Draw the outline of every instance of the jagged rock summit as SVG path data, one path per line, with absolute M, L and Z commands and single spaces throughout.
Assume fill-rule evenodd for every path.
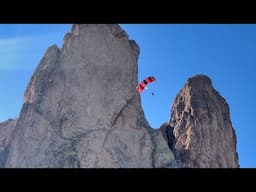
M 234 168 L 239 167 L 238 160 L 238 155 L 236 151 L 236 135 L 230 119 L 229 107 L 225 100 L 213 87 L 210 78 L 204 75 L 197 75 L 189 79 L 175 99 L 174 103 L 171 110 L 171 118 L 169 124 L 165 126 L 165 129 L 162 128 L 163 133 L 168 135 L 169 141 L 172 151 L 174 152 L 176 161 L 181 162 L 182 166 L 186 167 L 205 168 Z
M 116 24 L 75 24 L 69 33 L 64 36 L 63 47 L 59 48 L 55 45 L 48 48 L 35 71 L 25 91 L 24 102 L 18 119 L 0 123 L 0 167 L 13 168 L 138 168 L 146 168 L 165 167 L 169 168 L 192 167 L 238 167 L 238 156 L 236 152 L 236 136 L 230 120 L 229 108 L 226 102 L 214 89 L 209 78 L 203 75 L 198 75 L 189 79 L 184 87 L 177 96 L 172 107 L 170 122 L 162 125 L 160 129 L 152 129 L 146 119 L 141 104 L 140 96 L 135 89 L 137 84 L 139 48 L 135 41 L 129 39 L 127 33 Z
M 151 138 L 149 125 L 145 118 L 141 105 L 140 97 L 135 88 L 137 84 L 137 61 L 139 53 L 139 48 L 135 42 L 128 39 L 128 35 L 116 24 L 86 24 L 80 25 L 74 24 L 70 33 L 65 34 L 63 47 L 59 49 L 56 45 L 49 47 L 33 75 L 25 93 L 24 102 L 12 141 L 8 158 L 5 167 L 92 167 L 96 168 L 109 167 L 118 168 L 135 167 L 153 167 L 155 163 L 160 166 L 158 157 L 153 154 L 155 146 Z M 167 158 L 172 156 L 171 152 L 167 152 Z M 167 144 L 165 149 L 169 150 Z

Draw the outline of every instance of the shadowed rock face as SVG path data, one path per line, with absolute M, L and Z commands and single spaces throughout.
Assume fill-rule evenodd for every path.
M 236 151 L 236 136 L 230 118 L 229 108 L 224 98 L 219 95 L 219 94 L 212 86 L 211 80 L 207 76 L 201 75 L 197 75 L 189 79 L 176 98 L 172 107 L 171 114 L 171 119 L 169 125 L 174 136 L 172 143 L 175 143 L 175 156 L 176 160 L 181 162 L 183 167 L 212 168 L 234 168 L 239 167 L 238 160 L 238 155 Z
M 65 34 L 63 46 L 60 50 L 56 45 L 49 47 L 33 75 L 25 93 L 23 105 L 10 148 L 10 152 L 5 167 L 112 167 L 116 168 L 123 167 L 148 167 L 161 166 L 173 157 L 165 142 L 158 142 L 157 138 L 162 137 L 150 128 L 144 116 L 139 95 L 135 89 L 137 82 L 137 61 L 139 53 L 139 48 L 135 42 L 128 39 L 128 35 L 116 24 L 87 24 L 79 25 L 75 24 L 70 33 Z M 159 157 L 160 153 L 155 153 L 155 149 L 158 144 L 162 151 L 166 150 L 164 160 Z M 156 134 L 151 136 L 151 132 Z
M 0 168 L 4 167 L 9 150 L 9 145 L 12 139 L 11 138 L 17 122 L 17 119 L 8 119 L 7 121 L 0 123 Z

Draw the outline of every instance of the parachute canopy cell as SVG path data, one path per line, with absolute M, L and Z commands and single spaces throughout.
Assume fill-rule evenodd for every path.
M 148 77 L 143 80 L 137 85 L 136 89 L 139 93 L 143 92 L 149 82 L 150 83 L 157 81 L 156 80 L 154 76 L 150 76 Z

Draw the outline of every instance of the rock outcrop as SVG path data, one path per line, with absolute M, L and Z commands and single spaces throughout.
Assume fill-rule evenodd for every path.
M 170 147 L 174 153 L 176 161 L 181 163 L 181 167 L 210 168 L 234 168 L 239 167 L 238 160 L 238 155 L 236 151 L 236 135 L 231 123 L 230 116 L 229 107 L 225 100 L 212 86 L 211 80 L 206 76 L 200 74 L 188 79 L 188 80 L 184 87 L 176 97 L 171 112 L 171 119 L 168 125 L 163 126 L 162 131 L 167 139 Z
M 163 137 L 157 130 L 153 131 L 146 120 L 141 105 L 140 96 L 135 89 L 137 82 L 137 61 L 139 53 L 139 48 L 134 40 L 129 40 L 127 34 L 116 24 L 86 24 L 80 25 L 74 24 L 70 33 L 65 34 L 63 47 L 59 49 L 56 45 L 49 47 L 32 77 L 25 93 L 23 105 L 10 148 L 9 155 L 5 167 L 68 167 L 119 168 L 138 167 L 142 168 L 163 166 L 175 158 L 164 141 L 158 141 Z M 165 151 L 165 156 L 162 157 L 161 153 Z M 155 152 L 155 148 L 159 148 L 160 151 Z
M 13 134 L 14 129 L 17 122 L 17 119 L 8 119 L 7 121 L 0 123 L 0 168 L 3 167 L 4 167 L 9 150 L 9 145 L 12 139 L 11 138 Z
M 137 84 L 139 47 L 133 40 L 129 40 L 127 33 L 121 29 L 119 25 L 113 24 L 75 24 L 69 33 L 64 36 L 64 42 L 61 49 L 54 45 L 48 48 L 30 80 L 25 92 L 23 105 L 18 120 L 10 120 L 0 124 L 0 167 L 13 168 L 147 168 L 164 167 L 169 168 L 192 167 L 238 167 L 238 156 L 236 150 L 236 136 L 230 119 L 229 108 L 226 102 L 214 89 L 208 77 L 200 75 L 190 78 L 175 100 L 172 109 L 170 122 L 162 125 L 160 129 L 152 129 L 145 118 L 141 103 L 140 97 L 135 88 Z

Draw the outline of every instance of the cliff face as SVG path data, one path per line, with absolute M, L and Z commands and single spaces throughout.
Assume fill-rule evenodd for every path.
M 165 126 L 164 132 L 168 138 L 171 148 L 175 154 L 176 160 L 180 162 L 182 167 L 211 168 L 226 168 L 224 167 L 234 168 L 239 167 L 238 160 L 238 155 L 236 151 L 236 135 L 230 119 L 229 107 L 224 98 L 219 95 L 219 94 L 212 86 L 211 80 L 207 76 L 201 75 L 197 75 L 188 79 L 188 80 L 184 87 L 176 97 L 171 112 L 171 117 L 169 125 Z
M 71 32 L 65 35 L 63 47 L 59 49 L 56 45 L 50 47 L 46 52 L 30 81 L 25 93 L 23 105 L 11 145 L 6 167 L 117 167 L 153 167 L 169 161 L 173 157 L 165 142 L 161 147 L 167 151 L 164 159 L 158 158 L 159 153 L 154 153 L 156 147 L 160 142 L 155 141 L 156 136 L 151 136 L 150 132 L 158 132 L 151 130 L 142 110 L 140 97 L 135 88 L 137 84 L 137 61 L 139 53 L 139 48 L 135 42 L 128 39 L 128 35 L 117 24 L 99 25 L 85 24 L 83 25 L 73 25 Z
M 142 168 L 165 167 L 171 168 L 188 167 L 238 167 L 238 157 L 236 151 L 236 136 L 230 120 L 229 109 L 224 99 L 214 90 L 208 77 L 200 75 L 190 78 L 176 98 L 172 108 L 171 121 L 162 125 L 160 129 L 151 129 L 145 117 L 141 104 L 140 95 L 136 92 L 137 78 L 137 62 L 139 54 L 139 48 L 134 40 L 129 40 L 128 35 L 116 24 L 86 24 L 80 25 L 74 24 L 70 33 L 65 34 L 63 46 L 60 50 L 55 44 L 48 48 L 33 75 L 27 87 L 24 97 L 24 103 L 18 120 L 9 121 L 0 124 L 0 167 L 33 167 L 104 168 Z
M 9 151 L 9 146 L 12 139 L 13 138 L 11 138 L 16 125 L 17 121 L 16 119 L 8 119 L 7 121 L 0 123 L 0 167 L 3 167 L 6 161 L 7 156 Z

